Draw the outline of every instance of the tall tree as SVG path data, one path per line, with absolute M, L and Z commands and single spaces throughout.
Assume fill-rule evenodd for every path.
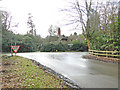
M 9 13 L 5 11 L 1 11 L 2 15 L 1 17 L 2 23 L 2 30 L 9 30 L 11 26 L 12 15 L 11 17 Z
M 29 15 L 28 19 L 27 24 L 30 29 L 28 33 L 33 35 L 36 36 L 36 32 L 35 25 L 33 22 L 32 17 L 34 17 L 30 14 L 32 13 L 27 14 Z
M 56 35 L 57 31 L 57 27 L 52 25 L 51 24 L 48 30 L 48 31 L 50 35 L 51 36 L 52 36 Z
M 118 3 L 118 19 L 117 23 L 118 21 L 117 33 L 117 37 L 116 38 L 117 40 L 116 41 L 118 42 L 117 46 L 118 44 L 118 49 L 120 52 L 120 0 Z
M 85 6 L 81 6 L 78 0 L 75 0 L 77 1 L 70 3 L 72 4 L 70 8 L 71 9 L 65 9 L 62 11 L 66 11 L 70 12 L 70 15 L 72 19 L 70 20 L 70 24 L 75 24 L 73 23 L 77 24 L 77 26 L 81 25 L 83 34 L 86 39 L 88 43 L 88 47 L 90 50 L 90 42 L 92 35 L 94 32 L 95 31 L 91 29 L 90 17 L 93 9 L 92 8 L 92 0 L 89 1 L 91 2 L 89 2 L 86 0 L 85 1 Z
M 2 20 L 1 21 L 2 17 L 2 12 L 0 10 L 0 54 L 2 51 L 2 42 L 1 44 L 2 40 L 2 22 L 1 24 Z
M 114 50 L 114 43 L 116 40 L 116 35 L 117 27 L 116 29 L 117 25 L 117 19 L 115 18 L 118 18 L 117 13 L 117 4 L 116 3 L 118 2 L 106 2 L 106 3 L 103 7 L 103 4 L 99 5 L 101 6 L 100 11 L 101 22 L 100 22 L 102 27 L 101 30 L 102 31 L 103 31 L 105 36 L 107 37 L 107 41 L 106 44 L 110 43 L 109 44 L 108 46 L 109 50 Z
M 120 0 L 118 3 L 118 30 L 120 30 Z

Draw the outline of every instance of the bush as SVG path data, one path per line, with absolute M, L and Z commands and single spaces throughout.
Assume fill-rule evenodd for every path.
M 56 52 L 56 50 L 59 51 L 64 52 L 68 50 L 68 49 L 67 45 L 62 45 L 64 44 L 60 43 L 56 45 L 54 44 L 49 44 L 43 45 L 43 46 L 40 51 L 45 52 Z
M 87 51 L 88 49 L 87 45 L 83 43 L 78 43 L 72 44 L 74 45 L 70 48 L 67 44 L 65 44 L 60 43 L 56 45 L 54 44 L 49 44 L 43 45 L 43 46 L 40 51 L 45 52 L 56 52 L 56 50 L 60 52 L 64 52 L 69 50 L 70 51 Z
M 67 45 L 60 43 L 57 45 L 56 44 L 56 48 L 59 52 L 60 51 L 64 52 L 68 50 L 68 45 Z
M 77 43 L 73 44 L 73 45 L 70 50 L 73 51 L 88 51 L 88 48 L 86 44 L 82 43 Z

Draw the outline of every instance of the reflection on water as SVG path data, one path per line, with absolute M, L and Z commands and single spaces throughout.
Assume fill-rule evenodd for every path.
M 58 53 L 60 52 L 55 53 L 37 52 L 33 52 L 31 53 L 18 53 L 18 55 L 32 59 L 36 60 L 37 61 L 44 65 L 45 65 L 62 74 L 73 80 L 75 82 L 79 84 L 79 86 L 89 88 L 117 88 L 118 86 L 118 65 L 114 64 L 110 64 L 94 60 L 83 59 L 82 56 L 88 54 L 87 52 L 64 52 Z

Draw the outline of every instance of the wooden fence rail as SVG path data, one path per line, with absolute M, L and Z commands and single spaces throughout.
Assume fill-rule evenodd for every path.
M 111 57 L 120 58 L 120 51 L 105 51 L 93 50 L 89 50 L 89 54 L 96 55 L 96 56 L 100 56 Z

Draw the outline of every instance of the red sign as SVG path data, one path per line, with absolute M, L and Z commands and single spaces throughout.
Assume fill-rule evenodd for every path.
M 11 44 L 11 47 L 15 53 L 15 55 L 18 51 L 20 47 L 20 45 L 12 46 Z

